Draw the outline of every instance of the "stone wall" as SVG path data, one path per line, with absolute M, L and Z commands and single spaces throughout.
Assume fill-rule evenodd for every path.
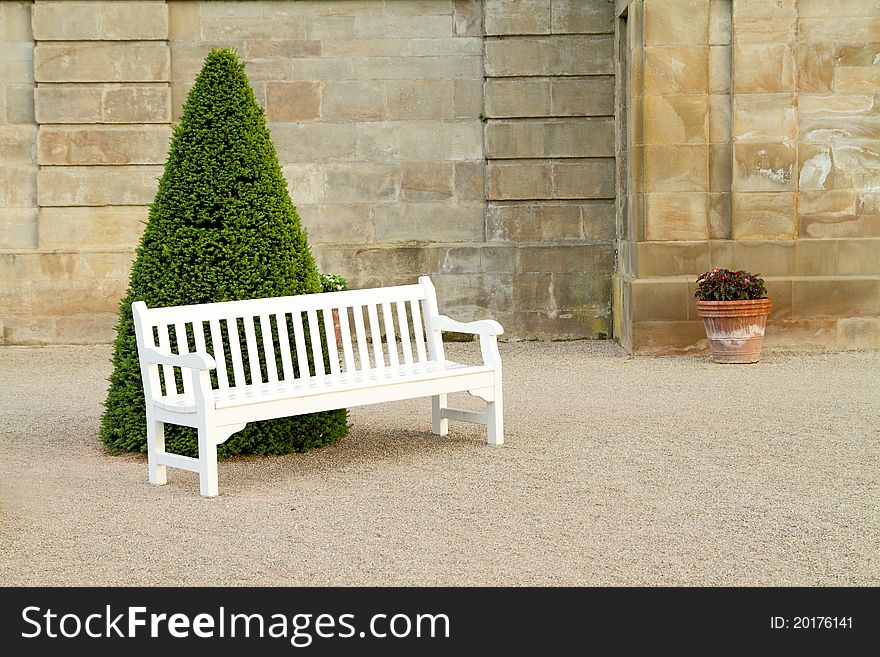
M 805 348 L 859 348 L 880 346 L 880 212 L 877 201 L 880 184 L 880 115 L 878 111 L 880 6 L 875 0 L 637 0 L 618 3 L 619 41 L 627 73 L 617 102 L 626 132 L 618 141 L 619 157 L 628 160 L 628 175 L 620 179 L 618 229 L 621 265 L 615 277 L 616 336 L 638 354 L 705 350 L 705 333 L 695 311 L 693 280 L 715 265 L 764 274 L 774 306 L 764 342 L 769 346 Z
M 202 2 L 38 2 L 4 3 L 3 46 L 7 120 L 21 125 L 2 127 L 5 170 L 15 192 L 0 197 L 1 343 L 93 342 L 112 339 L 117 305 L 167 150 L 171 121 L 177 121 L 190 85 L 211 47 L 233 46 L 248 63 L 246 70 L 266 114 L 279 158 L 321 269 L 347 276 L 352 287 L 406 283 L 427 272 L 435 278 L 443 310 L 462 319 L 498 317 L 512 337 L 604 337 L 610 335 L 610 279 L 613 268 L 613 145 L 612 6 L 605 0 L 410 0 Z M 36 116 L 20 113 L 19 104 L 36 100 Z

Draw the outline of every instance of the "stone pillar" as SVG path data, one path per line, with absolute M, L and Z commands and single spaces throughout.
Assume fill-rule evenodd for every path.
M 611 337 L 611 276 L 613 268 L 615 174 L 613 104 L 613 5 L 604 0 L 486 0 L 484 6 L 485 58 L 485 146 L 487 162 L 487 210 L 486 233 L 489 243 L 516 245 L 516 267 L 513 273 L 513 331 L 523 336 L 582 337 Z
M 112 338 L 118 302 L 125 290 L 130 263 L 165 161 L 170 137 L 170 69 L 167 10 L 165 2 L 131 2 L 37 2 L 33 8 L 35 92 L 35 117 L 37 125 L 37 204 L 39 208 L 37 238 L 39 251 L 24 268 L 33 275 L 33 323 L 42 323 L 51 334 L 33 335 L 34 340 L 66 343 L 107 341 Z

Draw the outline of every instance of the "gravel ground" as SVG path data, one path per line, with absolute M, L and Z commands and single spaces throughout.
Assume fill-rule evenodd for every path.
M 220 497 L 202 499 L 195 474 L 170 469 L 167 487 L 149 486 L 145 455 L 107 456 L 96 436 L 109 367 L 109 347 L 0 347 L 0 585 L 554 585 L 603 586 L 658 585 L 880 585 L 880 376 L 880 351 L 816 354 L 768 352 L 758 365 L 715 365 L 706 357 L 630 358 L 612 342 L 503 343 L 507 439 L 505 447 L 488 447 L 481 427 L 453 422 L 448 438 L 430 435 L 430 402 L 425 399 L 352 409 L 350 436 L 334 446 L 302 455 L 267 458 L 236 458 L 220 463 Z M 451 344 L 447 350 L 453 359 L 478 351 L 476 344 Z

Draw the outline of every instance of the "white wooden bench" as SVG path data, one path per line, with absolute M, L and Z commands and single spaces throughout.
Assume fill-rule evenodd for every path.
M 463 323 L 439 314 L 434 286 L 428 277 L 421 277 L 418 284 L 402 286 L 149 309 L 143 301 L 132 304 L 146 404 L 149 480 L 154 485 L 166 484 L 166 466 L 198 472 L 202 496 L 218 496 L 217 447 L 249 422 L 423 396 L 432 397 L 434 435 L 447 435 L 449 419 L 487 424 L 489 444 L 503 443 L 502 394 L 502 367 L 496 339 L 504 330 L 494 319 Z M 441 333 L 445 330 L 479 335 L 483 364 L 467 365 L 446 360 Z M 166 422 L 198 429 L 198 459 L 166 452 L 163 429 Z M 466 391 L 483 399 L 488 405 L 485 413 L 447 407 L 447 393 Z M 320 325 L 324 325 L 326 339 L 321 338 Z M 325 349 L 330 371 L 324 363 Z M 334 331 L 334 314 L 339 324 Z

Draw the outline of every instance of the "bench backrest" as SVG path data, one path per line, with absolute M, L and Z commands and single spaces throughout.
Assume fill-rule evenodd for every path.
M 421 277 L 418 284 L 410 285 L 171 307 L 148 308 L 142 304 L 132 304 L 139 333 L 147 347 L 160 348 L 175 354 L 207 352 L 216 359 L 216 374 L 212 374 L 212 385 L 219 389 L 399 366 L 444 359 L 443 344 L 439 333 L 431 329 L 431 318 L 438 314 L 435 290 L 429 278 Z M 155 371 L 163 395 L 190 393 L 191 380 L 178 369 L 164 364 Z M 333 312 L 339 320 L 338 341 Z

